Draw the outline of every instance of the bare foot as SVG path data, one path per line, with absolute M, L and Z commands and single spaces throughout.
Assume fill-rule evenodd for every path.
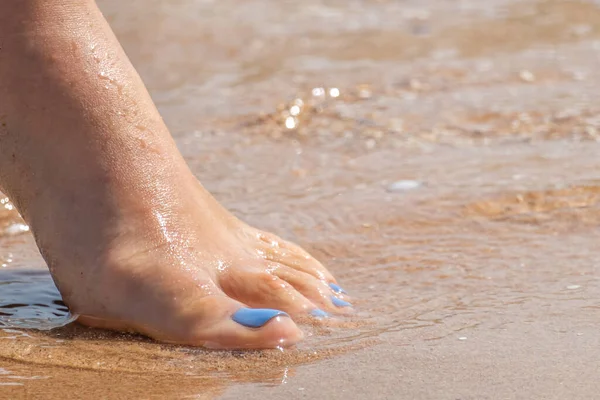
M 92 0 L 3 0 L 0 9 L 0 186 L 13 200 L 32 230 L 63 298 L 82 323 L 96 327 L 137 332 L 167 342 L 218 348 L 267 348 L 292 345 L 302 338 L 302 333 L 290 317 L 307 315 L 318 317 L 351 311 L 350 305 L 328 270 L 298 246 L 244 224 L 220 206 L 192 175 L 178 151 L 142 83 Z
M 127 199 L 115 210 L 116 218 L 105 225 L 95 225 L 94 229 L 105 230 L 104 242 L 93 249 L 84 248 L 74 260 L 72 252 L 53 252 L 53 239 L 41 240 L 47 228 L 33 227 L 41 249 L 50 263 L 56 281 L 67 304 L 80 316 L 79 321 L 90 326 L 139 332 L 163 341 L 217 348 L 261 348 L 292 345 L 302 338 L 302 333 L 287 315 L 321 317 L 350 310 L 341 302 L 344 294 L 336 294 L 333 277 L 320 263 L 300 248 L 275 236 L 250 227 L 228 213 L 198 184 L 194 185 L 192 176 L 186 193 L 171 192 L 170 200 L 162 201 L 161 206 L 135 198 Z M 59 238 L 60 229 L 54 227 L 52 235 Z M 76 221 L 65 221 L 64 225 L 73 225 Z M 71 264 L 69 269 L 60 267 Z

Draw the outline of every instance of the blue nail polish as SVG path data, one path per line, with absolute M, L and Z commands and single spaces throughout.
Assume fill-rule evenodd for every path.
M 232 315 L 232 319 L 236 322 L 244 326 L 252 328 L 258 328 L 263 326 L 272 319 L 278 316 L 289 316 L 285 312 L 277 310 L 271 309 L 261 309 L 241 308 Z
M 334 305 L 338 307 L 347 307 L 352 306 L 352 304 L 336 297 L 337 296 L 331 296 L 331 299 Z
M 334 283 L 330 283 L 329 286 L 334 292 L 338 293 L 342 293 L 346 294 L 347 292 L 342 288 L 338 285 Z
M 314 317 L 317 318 L 325 318 L 329 317 L 329 314 L 319 309 L 313 309 L 310 314 Z

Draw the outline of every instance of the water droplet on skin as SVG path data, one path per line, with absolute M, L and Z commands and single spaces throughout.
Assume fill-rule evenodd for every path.
M 330 97 L 335 98 L 339 97 L 340 96 L 340 92 L 338 88 L 331 88 L 329 91 L 329 93 Z
M 568 290 L 575 290 L 581 288 L 581 286 L 579 285 L 570 285 L 565 288 Z
M 459 337 L 458 340 L 463 341 L 467 340 L 467 337 Z
M 220 260 L 218 262 L 217 270 L 222 273 L 226 271 L 228 267 L 228 266 L 224 261 Z
M 296 105 L 295 105 L 290 108 L 290 113 L 292 116 L 296 116 L 300 114 L 300 107 Z

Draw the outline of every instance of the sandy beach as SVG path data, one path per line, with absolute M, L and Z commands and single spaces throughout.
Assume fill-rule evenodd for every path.
M 218 200 L 248 223 L 299 243 L 323 262 L 356 300 L 356 315 L 324 324 L 302 323 L 306 338 L 296 349 L 222 352 L 160 344 L 142 337 L 88 329 L 74 324 L 26 227 L 7 198 L 0 201 L 0 399 L 462 399 L 576 399 L 597 397 L 600 311 L 600 143 L 600 3 L 596 1 L 307 0 L 303 2 L 180 0 L 102 0 L 98 3 L 143 79 L 191 168 Z

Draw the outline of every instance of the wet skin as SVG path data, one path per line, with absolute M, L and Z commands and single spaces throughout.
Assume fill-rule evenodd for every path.
M 141 333 L 162 341 L 215 348 L 268 348 L 291 345 L 302 339 L 302 332 L 291 318 L 298 316 L 324 317 L 351 312 L 348 297 L 325 267 L 301 248 L 274 235 L 250 227 L 229 213 L 203 188 L 186 165 L 140 79 L 93 1 L 25 0 L 4 0 L 0 7 L 0 188 L 12 199 L 29 225 L 66 304 L 79 316 L 79 322 L 90 326 Z

